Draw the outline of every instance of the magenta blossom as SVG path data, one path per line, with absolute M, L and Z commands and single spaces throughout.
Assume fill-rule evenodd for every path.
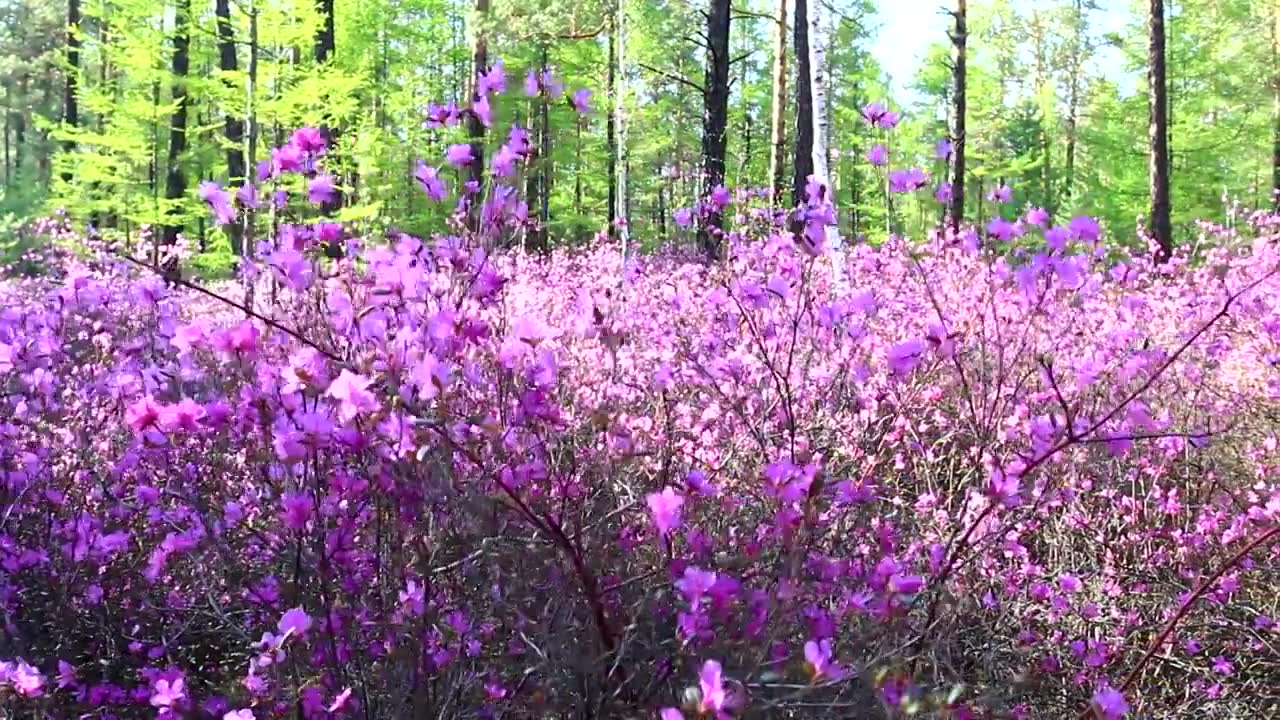
M 681 509 L 686 498 L 669 487 L 658 493 L 651 493 L 646 498 L 654 523 L 661 535 L 665 537 L 681 524 Z
M 591 90 L 584 88 L 576 90 L 572 95 L 571 100 L 574 109 L 580 114 L 587 114 L 591 112 L 590 102 L 592 95 Z
M 277 623 L 277 630 L 281 635 L 293 637 L 305 635 L 310 629 L 312 625 L 312 618 L 300 607 L 295 607 L 285 612 Z
M 183 678 L 179 677 L 171 681 L 162 679 L 156 681 L 150 701 L 151 706 L 161 708 L 174 708 L 186 697 Z
M 415 179 L 431 201 L 444 201 L 447 196 L 447 190 L 444 182 L 440 177 L 437 169 L 420 161 L 414 174 Z
M 1122 692 L 1113 688 L 1109 684 L 1103 683 L 1098 687 L 1093 696 L 1092 701 L 1094 706 L 1103 716 L 1107 720 L 1119 720 L 1127 714 L 1130 708 Z
M 888 164 L 888 150 L 884 144 L 876 144 L 869 149 L 866 154 L 867 160 L 874 166 L 880 167 Z
M 448 162 L 456 167 L 465 167 L 473 163 L 475 160 L 471 145 L 464 143 L 450 145 L 447 151 L 446 157 Z
M 373 381 L 344 369 L 339 376 L 330 385 L 325 394 L 340 402 L 339 416 L 344 422 L 348 422 L 362 414 L 369 414 L 375 412 L 380 408 L 380 404 L 374 394 L 368 390 Z

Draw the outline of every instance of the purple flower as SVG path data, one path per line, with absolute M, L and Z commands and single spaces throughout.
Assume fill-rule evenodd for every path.
M 294 145 L 289 144 L 276 148 L 271 151 L 271 175 L 277 177 L 290 172 L 302 172 L 304 165 L 302 152 Z
M 373 381 L 367 378 L 344 369 L 336 380 L 332 382 L 325 394 L 339 401 L 339 416 L 345 423 L 362 414 L 375 413 L 381 405 L 372 392 L 368 390 Z
M 450 164 L 460 168 L 470 165 L 475 159 L 472 150 L 471 145 L 464 143 L 450 145 L 447 151 L 447 160 Z
M 672 707 L 662 708 L 660 712 L 660 720 L 684 720 L 684 715 L 679 709 Z
M 894 345 L 888 349 L 886 355 L 888 364 L 892 375 L 906 375 L 915 369 L 923 359 L 929 347 L 927 341 L 922 338 L 913 338 Z
M 162 679 L 156 681 L 150 700 L 152 706 L 160 708 L 173 708 L 186 697 L 183 678 L 179 677 L 171 681 Z
M 291 135 L 290 144 L 300 152 L 309 155 L 316 155 L 323 154 L 326 149 L 326 142 L 322 133 L 319 129 L 311 127 L 302 127 L 295 130 Z
M 888 150 L 884 144 L 876 144 L 867 151 L 866 156 L 867 160 L 874 166 L 884 166 L 888 164 Z
M 236 192 L 236 199 L 243 207 L 255 209 L 259 207 L 259 204 L 256 185 L 246 181 Z
M 864 106 L 861 112 L 864 119 L 869 125 L 884 128 L 893 128 L 898 124 L 900 117 L 898 113 L 889 111 L 885 105 L 881 102 L 873 102 Z
M 673 211 L 673 219 L 677 226 L 684 228 L 687 228 L 691 226 L 693 222 L 693 211 L 688 208 L 681 208 Z
M 255 717 L 251 709 L 242 709 L 240 710 L 230 711 L 224 714 L 222 720 L 255 720 Z
M 427 194 L 428 198 L 434 201 L 444 201 L 447 196 L 447 189 L 436 168 L 419 161 L 414 177 L 418 182 L 423 191 Z
M 710 194 L 710 203 L 713 209 L 718 212 L 724 210 L 728 205 L 731 199 L 731 195 L 728 189 L 721 184 L 714 188 Z
M 531 70 L 527 75 L 524 82 L 524 90 L 525 94 L 531 97 L 537 96 L 541 91 L 541 87 L 539 83 L 537 73 Z
M 1060 226 L 1056 226 L 1049 229 L 1045 232 L 1045 239 L 1047 247 L 1051 251 L 1061 251 L 1065 249 L 1070 236 L 1069 230 Z
M 1043 227 L 1047 226 L 1050 218 L 1047 210 L 1040 207 L 1033 207 L 1026 212 L 1024 218 L 1025 224 Z
M 1007 242 L 1018 234 L 1016 226 L 1012 223 L 1000 217 L 996 217 L 986 226 L 987 234 L 1003 242 Z
M 930 178 L 920 167 L 890 172 L 888 179 L 891 191 L 901 193 L 912 192 L 921 188 L 928 184 Z
M 699 711 L 718 713 L 725 707 L 726 694 L 724 689 L 721 664 L 714 660 L 707 660 L 702 667 L 699 675 L 701 692 Z
M 846 674 L 845 669 L 832 660 L 831 639 L 824 639 L 820 641 L 809 640 L 805 643 L 804 648 L 805 659 L 810 668 L 814 680 L 840 681 Z
M 681 524 L 681 509 L 685 498 L 674 490 L 669 487 L 658 493 L 651 493 L 646 498 L 654 523 L 661 535 L 665 537 Z
M 499 60 L 492 65 L 488 71 L 480 73 L 477 84 L 477 90 L 481 95 L 498 94 L 505 91 L 505 72 L 503 62 Z
M 1094 705 L 1103 715 L 1106 720 L 1119 720 L 1127 714 L 1130 708 L 1124 697 L 1123 693 L 1113 688 L 1108 683 L 1103 683 L 1098 687 L 1093 696 L 1092 701 Z
M 574 92 L 571 99 L 574 109 L 580 114 L 587 114 L 591 112 L 590 102 L 592 95 L 591 90 L 582 87 Z
M 321 204 L 333 201 L 335 194 L 335 184 L 332 175 L 322 174 L 311 179 L 308 184 L 308 201 L 313 204 Z
M 1072 237 L 1083 242 L 1095 242 L 1100 238 L 1101 230 L 1099 223 L 1094 218 L 1087 216 L 1079 216 L 1071 220 L 1068 226 L 1068 230 Z
M 38 697 L 42 695 L 45 678 L 35 667 L 20 659 L 8 674 L 8 679 L 18 695 L 26 697 Z M 0 681 L 4 681 L 3 675 L 0 675 Z
M 1006 184 L 1002 183 L 993 188 L 988 195 L 988 200 L 1001 203 L 1008 203 L 1012 201 L 1012 188 Z
M 948 160 L 951 156 L 954 150 L 953 144 L 949 138 L 944 137 L 939 139 L 935 147 L 935 157 L 940 160 Z
M 306 634 L 312 626 L 312 620 L 302 607 L 295 607 L 285 612 L 278 622 L 277 629 L 281 636 L 301 636 Z
M 493 122 L 493 117 L 492 108 L 487 94 L 482 94 L 472 104 L 471 111 L 480 121 L 485 128 L 491 127 Z
M 217 182 L 204 181 L 199 184 L 198 195 L 210 208 L 213 212 L 215 217 L 215 223 L 220 226 L 229 224 L 235 220 L 235 211 L 227 194 Z
M 888 588 L 890 592 L 901 594 L 915 594 L 923 587 L 924 581 L 922 577 L 917 575 L 893 574 L 889 579 L 888 584 Z

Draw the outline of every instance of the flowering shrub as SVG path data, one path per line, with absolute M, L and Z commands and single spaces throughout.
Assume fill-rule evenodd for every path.
M 1178 716 L 1189 701 L 1213 718 L 1256 712 L 1280 665 L 1274 655 L 1280 450 L 1273 419 L 1280 340 L 1280 254 L 1259 215 L 1258 237 L 1153 268 L 1144 257 L 1104 258 L 1091 222 L 1016 222 L 1020 234 L 1043 232 L 1039 251 L 1001 255 L 965 234 L 824 253 L 822 232 L 790 233 L 784 213 L 753 212 L 748 231 L 729 232 L 729 260 L 713 268 L 667 255 L 626 260 L 610 245 L 542 257 L 483 250 L 529 222 L 505 162 L 489 186 L 460 193 L 458 218 L 480 211 L 477 231 L 361 244 L 330 223 L 288 226 L 245 267 L 245 285 L 169 284 L 116 247 L 86 263 L 67 258 L 62 276 L 4 285 L 0 336 L 0 694 L 6 707 L 41 716 L 205 718 L 608 717 L 1067 717 Z M 304 132 L 275 153 L 266 177 L 302 174 L 313 192 L 324 141 Z M 800 218 L 814 228 L 834 220 L 818 186 Z M 424 192 L 441 201 L 449 171 L 419 167 Z M 208 186 L 200 191 L 220 219 L 235 217 L 231 196 Z M 528 149 L 514 132 L 504 151 L 521 160 Z M 716 213 L 735 203 L 728 191 L 707 198 Z M 875 122 L 891 128 L 898 116 L 873 107 Z M 325 248 L 343 240 L 343 257 L 325 259 Z

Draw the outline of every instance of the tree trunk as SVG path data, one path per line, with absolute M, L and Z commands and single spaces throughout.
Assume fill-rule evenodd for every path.
M 1066 125 L 1066 140 L 1064 178 L 1062 192 L 1063 197 L 1070 203 L 1074 181 L 1078 128 L 1078 112 L 1080 89 L 1080 77 L 1082 70 L 1086 25 L 1082 0 L 1073 0 L 1073 31 L 1072 48 L 1068 70 L 1069 78 Z
M 186 152 L 187 138 L 188 96 L 186 84 L 189 70 L 190 28 L 190 0 L 178 0 L 175 10 L 172 63 L 174 109 L 170 119 L 170 127 L 165 190 L 165 198 L 172 204 L 178 204 L 186 194 L 186 178 L 182 164 L 182 155 Z M 161 242 L 171 253 L 182 230 L 181 210 L 170 207 L 163 230 Z M 177 258 L 171 254 L 164 262 L 164 274 L 171 280 L 176 278 L 178 271 Z
M 618 199 L 617 134 L 615 97 L 617 93 L 616 83 L 617 47 L 617 29 L 616 16 L 610 19 L 610 29 L 608 41 L 608 63 L 606 83 L 606 100 L 609 104 L 606 117 L 607 153 L 607 214 L 608 218 L 607 231 L 608 237 L 612 240 L 616 235 L 613 219 L 617 217 Z M 583 172 L 579 167 L 578 172 Z
M 964 216 L 964 200 L 967 98 L 966 93 L 967 71 L 967 0 L 957 0 L 956 9 L 953 14 L 955 24 L 951 39 L 953 47 L 953 116 L 954 126 L 952 134 L 953 154 L 951 186 L 950 221 L 952 231 L 957 233 Z
M 1150 230 L 1159 247 L 1155 261 L 1163 263 L 1172 256 L 1172 241 L 1168 138 L 1168 114 L 1165 56 L 1164 0 L 1150 0 L 1148 20 L 1149 42 L 1148 80 L 1149 90 L 1149 180 L 1151 207 Z
M 830 36 L 824 23 L 826 7 L 820 2 L 808 9 L 807 20 L 809 24 L 809 80 L 812 88 L 810 93 L 813 107 L 812 120 L 812 154 L 813 176 L 824 189 L 824 202 L 835 203 L 831 182 L 829 148 L 830 130 L 828 113 L 830 109 L 828 89 L 829 70 L 827 59 L 827 53 Z M 834 285 L 838 288 L 843 286 L 843 257 L 837 225 L 826 225 L 825 230 L 825 246 L 831 256 Z
M 769 173 L 773 202 L 779 202 L 784 188 L 786 133 L 786 99 L 788 27 L 789 0 L 778 0 L 774 42 L 774 54 L 772 76 L 772 86 L 770 152 L 770 168 Z
M 730 56 L 730 0 L 711 0 L 707 18 L 707 56 L 704 86 L 704 107 L 702 144 L 703 178 L 703 193 L 707 194 L 724 182 L 727 138 Z M 720 230 L 722 226 L 721 213 L 712 211 L 699 230 L 699 242 L 704 254 L 713 259 L 720 257 L 721 243 Z
M 78 86 L 81 42 L 79 37 L 80 25 L 80 0 L 68 0 L 66 48 L 66 58 L 68 66 L 65 79 L 63 123 L 70 130 L 74 131 L 79 124 L 78 105 Z M 64 142 L 64 151 L 69 154 L 75 150 L 76 144 L 74 139 L 69 139 Z M 62 173 L 62 180 L 70 183 L 74 174 L 68 169 Z M 69 158 L 66 164 L 69 169 L 74 165 Z
M 229 185 L 239 185 L 246 182 L 244 136 L 244 124 L 237 114 L 227 111 L 224 115 L 224 135 L 229 145 L 226 151 L 226 160 Z M 216 0 L 215 9 L 219 56 L 219 69 L 224 73 L 235 73 L 238 68 L 238 59 L 233 27 L 230 15 L 230 0 Z M 233 254 L 237 257 L 243 254 L 243 227 L 236 223 L 231 223 L 227 228 Z M 234 89 L 234 82 L 229 77 L 225 81 L 229 89 Z
M 335 29 L 334 0 L 316 0 L 316 6 L 321 19 L 320 26 L 316 34 L 314 45 L 314 57 L 317 64 L 322 65 L 332 57 L 336 49 L 335 40 Z
M 812 119 L 813 107 L 809 45 L 808 0 L 795 0 L 794 38 L 796 65 L 796 136 L 793 159 L 792 205 L 797 206 L 804 202 L 807 178 L 814 172 L 812 154 L 814 141 Z
M 471 150 L 474 158 L 469 167 L 470 180 L 477 185 L 477 191 L 472 200 L 468 215 L 468 227 L 473 232 L 479 232 L 481 217 L 481 200 L 483 196 L 485 133 L 485 127 L 479 118 L 473 113 L 468 115 L 468 134 L 471 139 Z M 478 82 L 480 75 L 488 69 L 487 25 L 490 0 L 475 0 L 474 11 L 476 26 L 473 30 L 471 72 L 468 81 L 468 96 L 474 101 L 479 99 Z

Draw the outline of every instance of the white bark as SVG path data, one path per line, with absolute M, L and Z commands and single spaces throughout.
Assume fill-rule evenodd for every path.
M 831 37 L 825 19 L 827 11 L 822 2 L 811 2 L 808 8 L 810 77 L 812 96 L 813 147 L 812 152 L 814 175 L 819 182 L 826 187 L 825 201 L 834 205 L 829 168 L 829 145 L 828 89 L 829 67 L 825 58 Z M 827 225 L 826 230 L 826 248 L 832 264 L 832 276 L 834 288 L 844 290 L 844 254 L 838 225 Z

